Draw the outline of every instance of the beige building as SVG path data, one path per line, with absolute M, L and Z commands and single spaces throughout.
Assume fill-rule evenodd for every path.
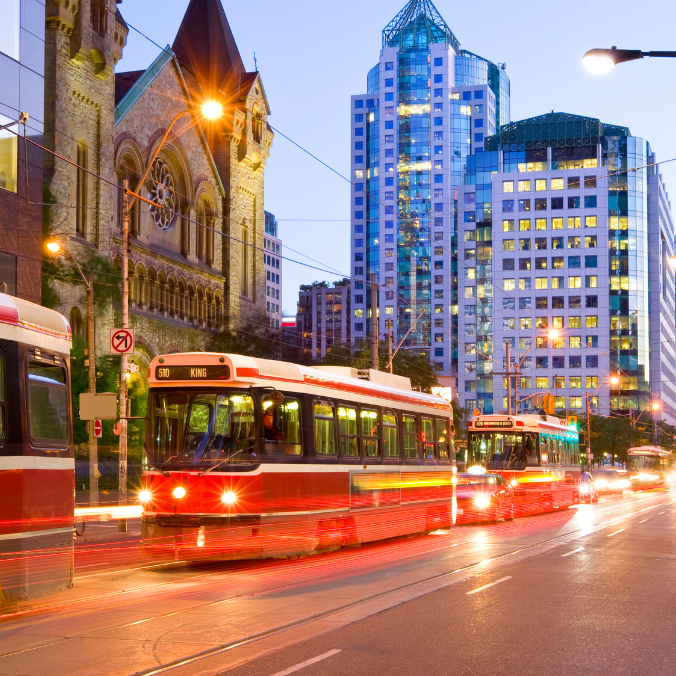
M 263 252 L 264 224 L 264 170 L 273 135 L 266 122 L 269 109 L 259 74 L 246 72 L 219 0 L 191 0 L 172 48 L 164 49 L 146 71 L 117 72 L 129 31 L 113 0 L 72 3 L 47 0 L 45 144 L 77 166 L 47 155 L 44 180 L 55 204 L 50 208 L 49 227 L 84 265 L 97 257 L 118 263 L 121 249 L 122 183 L 127 180 L 131 189 L 165 208 L 137 200 L 132 210 L 129 266 L 130 322 L 135 329 L 138 348 L 135 361 L 141 364 L 162 351 L 202 349 L 209 337 L 207 330 L 235 326 L 241 317 L 265 313 L 266 287 Z M 76 332 L 85 314 L 84 289 L 57 283 L 62 312 L 69 316 Z M 107 345 L 108 329 L 119 322 L 119 306 L 98 310 L 97 345 Z M 215 99 L 222 104 L 224 116 L 211 124 L 199 115 L 202 102 Z M 196 111 L 179 116 L 151 169 L 147 182 L 138 185 L 173 118 L 187 109 Z

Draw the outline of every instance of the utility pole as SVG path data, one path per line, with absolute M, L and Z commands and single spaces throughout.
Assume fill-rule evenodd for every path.
M 372 309 L 371 326 L 372 354 L 372 369 L 379 370 L 378 341 L 379 322 L 378 311 L 378 286 L 375 273 L 371 273 L 370 277 L 371 281 L 371 311 Z
M 96 393 L 95 334 L 95 323 L 93 285 L 93 278 L 91 275 L 87 281 L 87 337 L 88 393 Z M 89 437 L 89 488 L 90 506 L 96 506 L 99 502 L 99 492 L 98 479 L 100 475 L 98 468 L 98 444 L 94 429 L 94 422 L 90 420 L 87 424 Z
M 507 378 L 508 406 L 508 415 L 511 415 L 512 411 L 511 400 L 512 391 L 511 382 L 512 384 L 511 375 L 511 362 L 510 351 L 511 347 L 510 342 L 506 342 L 506 374 Z
M 393 371 L 392 356 L 393 338 L 393 334 L 392 330 L 393 322 L 391 318 L 386 318 L 386 324 L 388 335 L 388 359 L 389 371 L 392 375 Z
M 128 414 L 127 393 L 127 354 L 121 354 L 121 361 L 119 391 L 120 421 L 119 452 L 119 506 L 126 506 L 127 500 L 127 419 Z M 129 299 L 128 278 L 128 261 L 129 227 L 130 219 L 128 197 L 128 182 L 126 178 L 123 184 L 124 188 L 122 218 L 122 295 L 121 309 L 122 329 L 128 329 L 128 303 Z M 118 523 L 118 531 L 127 532 L 127 519 L 120 519 Z
M 590 402 L 589 391 L 586 394 L 586 403 L 587 425 L 587 441 L 586 445 L 587 455 L 587 460 L 591 471 L 593 465 L 591 453 L 591 427 L 590 406 Z

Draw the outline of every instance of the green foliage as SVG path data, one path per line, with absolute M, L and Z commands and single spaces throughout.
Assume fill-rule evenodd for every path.
M 326 281 L 315 281 L 311 284 L 307 285 L 300 285 L 300 291 L 310 291 L 313 289 L 325 288 L 329 288 L 330 284 Z
M 416 352 L 400 350 L 393 359 L 393 373 L 410 378 L 413 387 L 424 392 L 430 392 L 432 387 L 437 385 L 437 377 L 427 357 Z M 371 345 L 364 343 L 354 346 L 343 344 L 332 346 L 320 363 L 325 365 L 346 366 L 358 369 L 367 369 L 371 367 Z M 379 369 L 384 370 L 389 360 L 387 346 L 382 340 L 379 344 Z

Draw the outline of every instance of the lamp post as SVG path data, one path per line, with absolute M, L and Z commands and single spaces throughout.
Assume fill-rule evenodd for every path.
M 586 52 L 583 57 L 583 63 L 587 69 L 594 73 L 601 74 L 607 73 L 617 64 L 629 61 L 641 59 L 645 57 L 661 57 L 672 58 L 676 57 L 676 51 L 654 51 L 644 52 L 640 50 L 635 50 L 617 49 L 614 45 L 611 49 L 598 48 L 592 49 Z
M 132 192 L 129 188 L 127 179 L 123 183 L 124 196 L 122 214 L 122 283 L 121 320 L 123 329 L 128 329 L 128 310 L 129 298 L 128 277 L 129 233 L 130 213 L 137 198 L 156 207 L 163 207 L 139 194 L 153 166 L 173 127 L 179 118 L 186 114 L 196 114 L 209 120 L 215 120 L 221 117 L 223 113 L 222 105 L 215 101 L 206 101 L 201 108 L 201 113 L 195 109 L 188 109 L 181 111 L 174 116 L 148 164 L 146 170 L 137 185 L 136 192 Z M 121 359 L 119 390 L 120 417 L 119 468 L 119 505 L 124 506 L 127 500 L 127 406 L 127 355 L 122 353 Z M 127 519 L 121 519 L 118 523 L 118 530 L 123 532 L 127 530 Z
M 93 277 L 87 278 L 72 254 L 66 247 L 53 239 L 46 243 L 47 250 L 52 254 L 57 254 L 63 251 L 69 255 L 87 288 L 87 345 L 88 393 L 96 393 L 95 339 L 95 322 L 93 288 Z M 96 506 L 99 501 L 99 494 L 98 479 L 100 475 L 98 468 L 98 444 L 92 421 L 87 421 L 89 440 L 89 460 L 90 506 Z

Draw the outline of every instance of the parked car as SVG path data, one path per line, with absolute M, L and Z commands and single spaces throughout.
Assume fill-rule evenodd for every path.
M 630 482 L 626 477 L 622 477 L 616 469 L 607 469 L 601 468 L 593 471 L 592 475 L 599 494 L 622 494 L 624 490 L 630 488 Z
M 587 472 L 581 472 L 579 488 L 579 501 L 582 503 L 587 503 L 589 504 L 598 502 L 598 489 L 594 480 L 591 474 Z
M 487 521 L 512 520 L 514 516 L 514 490 L 500 475 L 488 473 L 477 474 L 469 473 L 458 473 L 457 478 L 456 492 L 457 504 L 457 518 L 456 523 L 469 523 Z

